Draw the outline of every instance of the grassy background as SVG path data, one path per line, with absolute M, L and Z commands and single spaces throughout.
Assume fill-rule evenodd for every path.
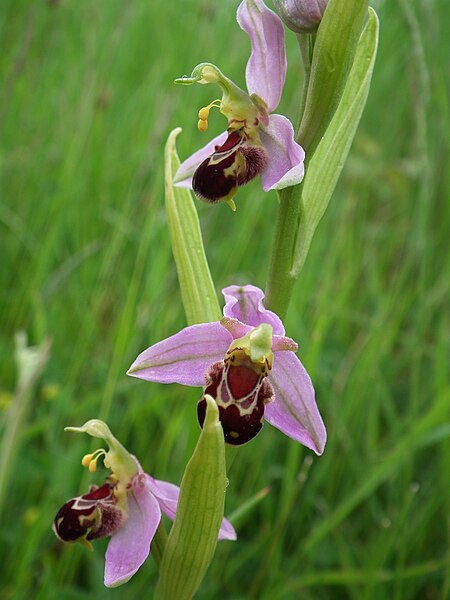
M 0 599 L 70 600 L 151 597 L 158 572 L 150 559 L 127 586 L 114 590 L 103 589 L 103 539 L 91 555 L 80 546 L 62 546 L 49 529 L 58 506 L 96 480 L 80 469 L 80 457 L 92 447 L 89 439 L 62 431 L 96 416 L 107 419 L 114 432 L 154 476 L 178 483 L 199 433 L 194 409 L 199 390 L 134 381 L 123 374 L 140 350 L 185 325 L 166 227 L 163 200 L 163 145 L 170 130 L 180 124 L 179 152 L 182 158 L 205 141 L 196 129 L 196 111 L 216 95 L 210 87 L 175 88 L 171 82 L 205 60 L 214 62 L 240 85 L 249 44 L 233 21 L 237 1 L 152 2 L 148 0 L 2 0 L 0 7 L 0 138 L 0 284 L 0 415 L 3 440 L 10 440 L 0 496 Z M 448 534 L 449 450 L 449 402 L 445 302 L 448 286 L 449 176 L 448 31 L 450 8 L 447 0 L 388 0 L 377 3 L 382 26 L 379 54 L 368 104 L 347 164 L 328 211 L 319 228 L 295 292 L 286 323 L 287 333 L 299 341 L 301 358 L 313 378 L 329 437 L 325 454 L 319 459 L 269 426 L 240 451 L 229 474 L 227 513 L 231 513 L 268 485 L 270 493 L 236 522 L 240 541 L 219 544 L 214 561 L 198 595 L 199 599 L 440 599 L 450 594 Z M 249 282 L 264 287 L 276 208 L 275 195 L 262 196 L 257 180 L 238 193 L 236 215 L 226 207 L 198 206 L 210 265 L 217 286 Z M 14 334 L 24 329 L 33 345 L 52 338 L 51 358 L 30 397 L 15 398 Z M 288 34 L 289 76 L 280 111 L 293 117 L 298 102 L 301 67 L 293 34 Z M 219 132 L 225 123 L 212 112 L 211 132 Z

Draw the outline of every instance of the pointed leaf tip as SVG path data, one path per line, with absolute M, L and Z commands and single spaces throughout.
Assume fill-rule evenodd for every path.
M 182 130 L 179 126 L 171 132 L 168 138 L 165 149 L 165 195 L 166 211 L 173 254 L 177 268 L 183 306 L 189 324 L 217 321 L 220 319 L 221 313 L 204 249 L 201 231 L 195 204 L 191 193 L 188 189 L 174 186 L 173 179 L 179 167 L 180 163 L 176 149 L 176 138 Z
M 205 420 L 202 428 L 207 428 L 207 429 L 215 427 L 220 426 L 219 416 L 219 412 L 218 407 L 214 399 L 207 393 L 204 397 L 207 404 Z

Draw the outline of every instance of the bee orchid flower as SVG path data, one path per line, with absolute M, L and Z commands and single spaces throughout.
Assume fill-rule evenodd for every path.
M 94 437 L 104 439 L 110 450 L 100 449 L 83 457 L 82 464 L 93 474 L 96 470 L 97 460 L 102 457 L 105 466 L 111 471 L 104 484 L 100 486 L 93 485 L 86 494 L 70 499 L 60 508 L 53 522 L 53 531 L 62 542 L 79 542 L 92 549 L 91 541 L 103 537 L 112 536 L 106 551 L 104 581 L 106 587 L 115 587 L 127 582 L 136 572 L 148 556 L 151 543 L 160 522 L 162 512 L 172 521 L 175 516 L 179 493 L 179 486 L 163 481 L 157 480 L 145 473 L 136 458 L 127 451 L 113 435 L 107 425 L 102 421 L 94 419 L 87 422 L 81 427 L 67 427 L 65 431 L 84 432 Z M 228 521 L 223 519 L 218 539 L 236 540 L 236 533 Z
M 308 447 L 319 455 L 323 452 L 326 440 L 326 431 L 316 404 L 313 385 L 305 369 L 295 353 L 298 347 L 292 339 L 285 337 L 284 327 L 278 316 L 263 306 L 264 293 L 256 287 L 247 285 L 243 287 L 229 286 L 223 290 L 225 302 L 222 319 L 216 322 L 196 324 L 185 328 L 174 335 L 153 345 L 139 355 L 128 371 L 128 375 L 150 381 L 204 387 L 197 408 L 200 425 L 203 421 L 205 412 L 205 394 L 211 395 L 217 403 L 226 443 L 236 445 L 246 443 L 261 430 L 263 418 L 288 436 Z
M 207 129 L 210 110 L 215 106 L 228 120 L 227 130 L 212 140 L 182 163 L 174 177 L 174 184 L 183 187 L 191 187 L 199 199 L 213 204 L 224 200 L 235 210 L 233 197 L 239 187 L 259 175 L 264 191 L 288 187 L 300 183 L 304 174 L 304 151 L 294 138 L 294 130 L 290 121 L 282 115 L 272 114 L 278 105 L 284 84 L 287 67 L 282 23 L 276 14 L 267 8 L 262 0 L 244 0 L 237 9 L 237 22 L 250 38 L 251 52 L 246 69 L 247 92 L 243 91 L 229 79 L 213 64 L 203 62 L 194 69 L 191 76 L 177 79 L 176 83 L 187 85 L 195 83 L 219 85 L 222 91 L 222 98 L 213 101 L 207 106 L 200 109 L 198 127 L 201 132 Z

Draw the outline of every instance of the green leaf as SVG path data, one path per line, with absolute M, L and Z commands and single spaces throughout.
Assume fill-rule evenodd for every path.
M 221 318 L 221 312 L 204 250 L 201 232 L 197 213 L 192 195 L 188 189 L 173 186 L 173 177 L 180 164 L 176 149 L 176 139 L 182 128 L 177 128 L 169 135 L 165 149 L 165 196 L 167 216 L 172 249 L 177 268 L 182 300 L 187 320 L 190 325 L 197 323 L 217 321 Z
M 190 600 L 198 588 L 213 557 L 221 521 L 223 517 L 226 482 L 225 447 L 223 431 L 219 419 L 218 407 L 212 398 L 206 394 L 207 407 L 204 425 L 194 452 L 186 467 L 181 486 L 179 500 L 175 520 L 168 538 L 160 569 L 160 577 L 155 593 L 155 600 Z
M 294 253 L 293 272 L 298 273 L 303 264 L 316 228 L 328 205 L 353 140 L 368 95 L 378 42 L 378 19 L 374 10 L 369 7 L 369 17 L 360 39 L 352 67 L 347 79 L 340 103 L 326 131 L 316 149 L 308 165 L 307 172 L 303 183 L 301 217 Z
M 339 103 L 345 84 L 346 80 L 354 59 L 356 49 L 368 8 L 368 0 L 330 0 L 319 27 L 315 42 L 305 107 L 298 133 L 297 139 L 304 149 L 308 152 L 314 149 L 327 127 Z

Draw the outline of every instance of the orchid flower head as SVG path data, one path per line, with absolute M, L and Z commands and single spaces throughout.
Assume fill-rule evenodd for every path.
M 203 388 L 197 409 L 200 425 L 204 417 L 206 394 L 212 395 L 217 404 L 226 442 L 235 445 L 247 442 L 261 430 L 263 418 L 286 435 L 308 447 L 319 455 L 323 452 L 326 440 L 326 431 L 316 403 L 313 385 L 305 369 L 295 353 L 298 348 L 296 342 L 285 336 L 284 326 L 277 315 L 263 306 L 264 294 L 259 288 L 251 285 L 239 286 L 230 286 L 222 290 L 225 301 L 222 318 L 216 322 L 192 325 L 144 350 L 135 360 L 127 373 L 131 376 L 158 383 L 174 383 Z
M 226 131 L 216 137 L 182 163 L 174 177 L 175 184 L 182 187 L 191 187 L 199 199 L 213 204 L 224 200 L 235 210 L 233 198 L 239 187 L 259 175 L 264 191 L 288 187 L 300 183 L 304 174 L 304 151 L 294 138 L 294 128 L 286 117 L 273 113 L 280 101 L 287 67 L 282 23 L 276 14 L 267 8 L 262 0 L 243 0 L 237 11 L 237 22 L 250 38 L 251 52 L 246 69 L 247 91 L 242 90 L 211 63 L 202 63 L 193 69 L 192 76 L 179 78 L 175 82 L 183 85 L 200 84 L 217 84 L 221 89 L 223 98 L 213 100 L 209 105 L 199 110 L 198 130 L 207 131 L 210 110 L 216 106 L 227 119 L 228 125 Z
M 91 473 L 95 473 L 98 459 L 103 457 L 103 463 L 110 471 L 104 484 L 91 486 L 86 494 L 70 499 L 59 510 L 53 522 L 53 531 L 61 541 L 70 543 L 79 542 L 92 550 L 91 540 L 112 536 L 106 551 L 104 581 L 106 587 L 116 587 L 128 581 L 136 572 L 148 556 L 152 539 L 160 522 L 162 512 L 172 521 L 175 516 L 179 493 L 179 486 L 163 481 L 157 480 L 145 473 L 136 458 L 128 452 L 113 435 L 105 422 L 93 418 L 81 427 L 66 427 L 65 431 L 82 432 L 104 440 L 108 446 L 108 451 L 102 448 L 84 456 L 81 462 Z M 219 539 L 236 540 L 236 534 L 232 526 L 227 520 L 223 519 L 219 533 Z

